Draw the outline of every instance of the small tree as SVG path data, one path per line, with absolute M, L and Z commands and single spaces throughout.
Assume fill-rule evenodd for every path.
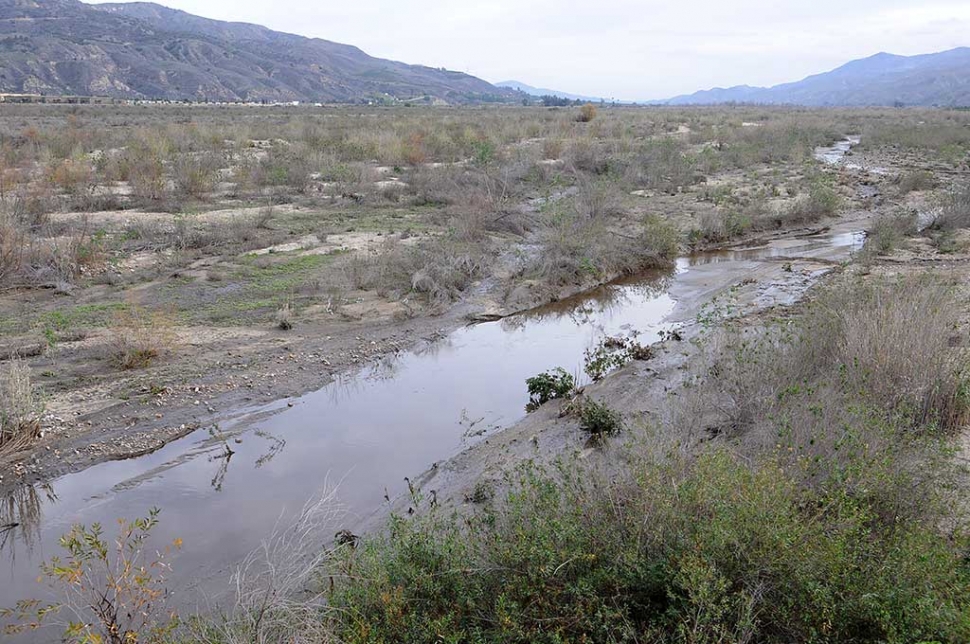
M 136 642 L 159 642 L 177 626 L 177 615 L 173 612 L 166 612 L 164 605 L 168 594 L 164 586 L 164 573 L 170 568 L 164 559 L 172 550 L 182 547 L 179 538 L 153 557 L 145 551 L 150 532 L 157 525 L 159 510 L 153 507 L 147 517 L 132 521 L 119 520 L 119 532 L 113 544 L 104 538 L 101 525 L 96 523 L 90 526 L 76 525 L 60 539 L 60 546 L 68 552 L 66 558 L 55 557 L 42 565 L 42 576 L 54 590 L 65 597 L 62 603 L 46 605 L 37 600 L 22 600 L 14 609 L 0 609 L 0 617 L 14 619 L 16 623 L 6 626 L 5 633 L 12 634 L 39 628 L 49 616 L 65 609 L 72 613 L 72 619 L 66 623 L 63 640 L 79 644 L 132 644 Z

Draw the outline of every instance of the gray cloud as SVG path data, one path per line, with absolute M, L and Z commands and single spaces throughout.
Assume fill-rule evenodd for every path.
M 769 85 L 798 79 L 883 50 L 901 54 L 926 53 L 970 44 L 970 4 L 963 0 L 783 0 L 772 2 L 749 0 L 601 0 L 575 3 L 550 0 L 499 0 L 474 4 L 449 0 L 362 0 L 311 4 L 296 0 L 163 0 L 163 4 L 211 18 L 259 23 L 274 29 L 356 45 L 372 55 L 468 72 L 492 81 L 511 79 L 572 92 L 625 99 L 661 98 L 710 87 L 740 84 Z

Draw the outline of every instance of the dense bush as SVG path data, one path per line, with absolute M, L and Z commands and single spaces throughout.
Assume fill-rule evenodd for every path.
M 671 454 L 662 460 L 639 460 L 630 476 L 611 484 L 582 468 L 553 477 L 527 472 L 500 506 L 466 521 L 432 517 L 418 521 L 394 520 L 385 539 L 373 540 L 346 556 L 329 599 L 336 636 L 347 642 L 717 642 L 732 643 L 965 641 L 970 635 L 970 569 L 961 552 L 967 541 L 942 537 L 931 523 L 881 518 L 865 494 L 852 494 L 841 488 L 813 489 L 797 485 L 784 467 L 769 458 L 755 464 L 740 461 L 724 450 L 713 450 L 692 461 Z M 871 466 L 860 456 L 855 474 L 897 493 L 908 494 L 907 481 L 894 478 L 891 470 Z

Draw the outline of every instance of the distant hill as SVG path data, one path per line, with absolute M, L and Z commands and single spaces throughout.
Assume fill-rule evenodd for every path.
M 920 106 L 970 106 L 970 48 L 963 47 L 938 53 L 906 57 L 884 53 L 850 62 L 832 71 L 811 76 L 799 81 L 766 88 L 745 86 L 713 89 L 675 97 L 662 102 L 674 105 L 729 103 L 790 104 L 821 106 L 909 105 Z
M 0 0 L 0 92 L 84 95 L 180 100 L 356 102 L 387 98 L 444 101 L 451 104 L 516 100 L 522 95 L 506 88 L 499 88 L 468 74 L 374 58 L 353 46 L 273 31 L 262 26 L 210 20 L 148 2 L 90 5 L 74 0 Z
M 512 80 L 508 81 L 504 81 L 494 84 L 498 87 L 520 91 L 533 97 L 554 96 L 571 100 L 575 100 L 593 102 L 600 102 L 606 100 L 602 98 L 574 94 L 557 90 L 533 87 L 524 83 L 517 81 Z

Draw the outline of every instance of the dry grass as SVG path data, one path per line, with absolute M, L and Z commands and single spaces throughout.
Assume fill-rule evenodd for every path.
M 125 370 L 145 368 L 174 350 L 177 344 L 177 336 L 174 330 L 174 324 L 171 317 L 163 313 L 149 310 L 134 305 L 116 314 L 112 324 L 108 330 L 107 357 L 115 367 Z
M 43 408 L 32 386 L 30 367 L 25 361 L 15 359 L 8 362 L 0 372 L 0 451 L 15 450 L 25 447 L 40 436 L 40 416 Z
M 203 618 L 190 623 L 191 641 L 207 644 L 272 644 L 284 642 L 291 644 L 321 644 L 337 641 L 324 617 L 327 611 L 325 593 L 320 591 L 320 576 L 325 564 L 335 553 L 320 546 L 322 535 L 333 534 L 344 514 L 338 501 L 336 491 L 329 488 L 305 505 L 297 519 L 290 525 L 276 524 L 270 536 L 233 571 L 231 604 L 219 618 Z M 350 547 L 353 542 L 349 541 L 336 547 Z
M 922 432 L 955 432 L 970 422 L 970 363 L 966 349 L 952 342 L 957 337 L 963 307 L 951 286 L 940 276 L 932 274 L 894 280 L 849 278 L 824 290 L 793 327 L 751 328 L 719 339 L 712 350 L 719 358 L 685 408 L 689 416 L 708 419 L 694 424 L 703 427 L 705 421 L 715 434 L 725 433 L 770 445 L 778 441 L 779 431 L 803 444 L 837 439 L 835 428 L 874 411 L 895 418 L 894 423 Z
M 940 211 L 938 215 L 931 224 L 930 228 L 937 231 L 946 232 L 951 232 L 955 230 L 970 228 L 970 182 L 950 189 L 943 198 Z
M 915 425 L 954 431 L 964 426 L 970 418 L 970 363 L 965 349 L 952 341 L 958 339 L 963 307 L 954 288 L 942 276 L 926 275 L 849 286 L 843 290 L 830 289 L 818 302 L 807 324 L 817 339 L 802 343 L 801 362 L 818 370 L 844 368 L 845 383 L 866 394 L 877 407 L 910 415 Z

